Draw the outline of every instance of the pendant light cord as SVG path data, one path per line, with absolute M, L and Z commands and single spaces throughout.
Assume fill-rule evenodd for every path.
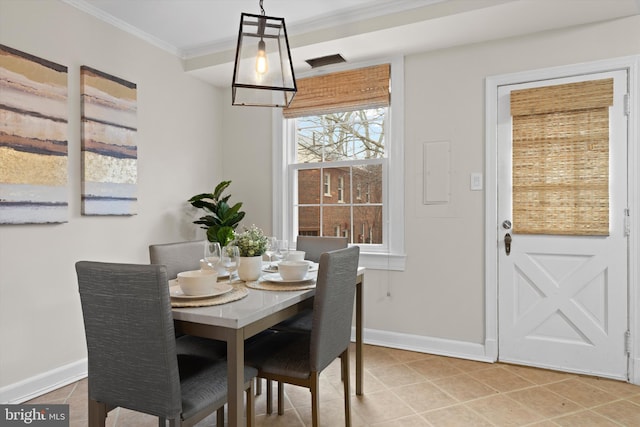
M 265 11 L 263 7 L 263 0 L 260 0 L 259 3 L 259 4 L 261 11 L 261 15 L 263 16 L 265 15 Z

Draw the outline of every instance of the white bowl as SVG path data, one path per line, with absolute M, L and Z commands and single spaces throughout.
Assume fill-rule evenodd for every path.
M 206 295 L 212 293 L 217 282 L 218 273 L 214 270 L 194 270 L 192 271 L 187 271 L 178 273 L 177 278 L 178 283 L 182 291 L 185 295 L 192 296 Z
M 289 261 L 303 261 L 305 256 L 305 251 L 289 251 L 286 260 Z
M 308 271 L 310 265 L 309 261 L 290 261 L 286 260 L 288 261 L 283 261 L 278 264 L 278 270 L 281 277 L 285 280 L 300 280 L 304 279 Z

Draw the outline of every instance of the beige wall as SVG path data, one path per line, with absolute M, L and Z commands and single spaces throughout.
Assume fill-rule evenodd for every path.
M 180 61 L 167 53 L 58 1 L 28 1 L 0 0 L 0 43 L 67 66 L 69 70 L 69 172 L 69 223 L 56 225 L 0 225 L 0 389 L 51 371 L 87 357 L 74 266 L 79 259 L 148 263 L 148 244 L 194 238 L 197 229 L 190 224 L 192 216 L 185 201 L 194 194 L 211 190 L 222 177 L 221 138 L 221 96 L 216 89 L 184 73 Z M 138 215 L 131 217 L 84 217 L 80 215 L 80 136 L 79 69 L 82 64 L 138 83 Z
M 46 225 L 0 226 L 0 390 L 86 357 L 73 262 L 82 259 L 130 262 L 148 262 L 147 244 L 192 238 L 197 234 L 184 200 L 195 193 L 211 189 L 220 179 L 232 179 L 233 200 L 244 201 L 248 224 L 253 223 L 271 231 L 272 118 L 270 109 L 230 107 L 230 90 L 218 91 L 186 75 L 176 58 L 57 1 L 40 2 L 0 0 L 0 43 L 69 66 L 69 178 L 70 219 L 68 224 Z M 365 323 L 368 336 L 391 344 L 441 352 L 461 344 L 459 354 L 465 355 L 465 344 L 480 346 L 484 341 L 484 192 L 469 191 L 469 173 L 484 171 L 484 80 L 486 76 L 640 53 L 640 16 L 628 19 L 409 56 L 405 61 L 405 205 L 407 266 L 404 272 L 370 271 L 367 276 Z M 79 65 L 87 65 L 138 83 L 139 215 L 129 218 L 81 217 L 79 201 Z M 422 206 L 422 143 L 442 140 L 451 141 L 453 178 L 451 204 L 445 208 Z
M 485 338 L 484 295 L 484 192 L 469 190 L 471 172 L 484 172 L 485 100 L 485 77 L 494 75 L 640 54 L 640 16 L 608 22 L 412 55 L 405 58 L 405 168 L 405 226 L 406 268 L 405 272 L 367 271 L 366 281 L 365 339 L 384 344 L 477 357 L 481 356 Z M 448 207 L 422 205 L 422 144 L 431 141 L 450 141 L 452 152 L 452 197 Z M 244 164 L 255 177 L 269 176 L 270 163 L 263 156 L 272 135 L 266 129 L 250 138 L 258 149 L 259 156 L 233 156 L 229 164 L 238 174 Z M 235 110 L 225 102 L 224 109 L 233 111 L 225 122 L 225 133 L 232 135 L 248 123 L 259 120 L 254 110 Z M 258 178 L 240 183 L 235 190 L 248 199 L 261 198 L 270 189 Z M 241 139 L 250 147 L 246 128 Z M 232 138 L 225 138 L 225 147 L 231 143 Z M 233 173 L 225 167 L 225 173 Z

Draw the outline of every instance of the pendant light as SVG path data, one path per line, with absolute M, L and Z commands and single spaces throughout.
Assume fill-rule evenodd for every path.
M 266 16 L 263 6 L 263 0 L 260 0 L 261 15 L 242 13 L 235 59 L 232 88 L 232 105 L 251 106 L 284 107 L 289 105 L 297 90 L 286 31 L 284 19 Z

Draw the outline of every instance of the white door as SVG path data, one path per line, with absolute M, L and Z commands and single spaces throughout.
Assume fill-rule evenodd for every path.
M 498 302 L 499 306 L 498 341 L 499 360 L 507 362 L 627 380 L 628 375 L 625 336 L 628 326 L 628 241 L 625 225 L 627 201 L 627 121 L 624 105 L 627 88 L 627 71 L 608 72 L 498 87 L 498 231 Z M 519 224 L 514 223 L 513 188 L 514 161 L 522 163 L 522 158 L 513 158 L 513 122 L 510 109 L 512 91 L 537 87 L 542 87 L 613 78 L 613 104 L 609 109 L 609 144 L 608 185 L 609 207 L 608 232 L 603 235 L 589 235 L 519 232 Z M 506 240 L 510 238 L 510 250 L 508 254 Z

